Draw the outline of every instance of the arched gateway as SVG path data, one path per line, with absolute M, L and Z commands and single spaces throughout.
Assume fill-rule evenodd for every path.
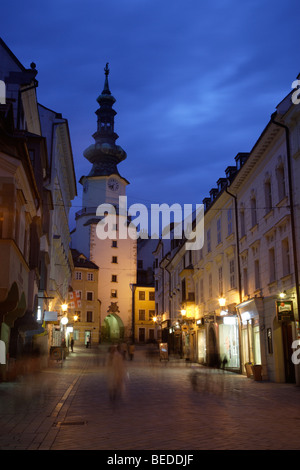
M 124 332 L 125 330 L 124 325 L 120 317 L 116 314 L 112 314 L 110 313 L 105 317 L 104 322 L 102 326 L 102 341 L 109 341 L 116 342 L 120 340 L 124 339 Z

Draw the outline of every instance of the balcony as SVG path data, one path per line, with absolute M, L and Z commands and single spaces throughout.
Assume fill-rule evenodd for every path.
M 75 216 L 75 220 L 76 220 L 82 216 L 85 215 L 94 215 L 95 217 L 96 213 L 97 207 L 86 207 L 76 212 Z

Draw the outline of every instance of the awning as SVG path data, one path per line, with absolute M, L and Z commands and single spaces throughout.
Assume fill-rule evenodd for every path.
M 23 316 L 25 312 L 27 307 L 26 300 L 24 292 L 22 292 L 17 307 L 13 310 L 9 312 L 4 316 L 4 320 L 7 325 L 12 328 L 14 327 L 15 321 Z
M 40 333 L 44 331 L 44 330 L 41 325 L 37 322 L 34 316 L 33 312 L 28 310 L 22 317 L 17 319 L 15 322 L 14 326 L 21 332 L 26 333 L 27 335 L 31 333 L 31 336 L 36 333 Z
M 11 287 L 8 293 L 7 297 L 4 301 L 0 302 L 0 322 L 1 322 L 3 318 L 7 313 L 16 309 L 18 305 L 19 301 L 19 290 L 17 285 L 15 281 Z
M 235 307 L 238 309 L 241 316 L 242 322 L 249 320 L 253 318 L 258 318 L 260 314 L 260 312 L 263 312 L 263 299 L 259 297 L 255 297 L 239 304 Z

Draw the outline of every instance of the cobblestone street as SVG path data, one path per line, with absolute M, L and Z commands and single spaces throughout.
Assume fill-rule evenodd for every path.
M 13 383 L 0 383 L 0 449 L 5 450 L 169 450 L 199 450 L 300 449 L 300 388 L 295 385 L 258 382 L 240 375 L 219 370 L 211 370 L 197 365 L 187 366 L 184 361 L 172 359 L 167 362 L 160 362 L 157 358 L 150 362 L 142 348 L 137 350 L 133 361 L 126 361 L 127 375 L 126 389 L 122 399 L 113 405 L 109 399 L 106 382 L 105 351 L 96 347 L 91 349 L 76 348 L 61 365 L 56 363 L 41 372 Z M 191 373 L 196 373 L 197 383 L 193 388 L 191 380 Z

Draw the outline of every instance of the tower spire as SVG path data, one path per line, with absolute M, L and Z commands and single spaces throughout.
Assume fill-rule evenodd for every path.
M 118 174 L 117 164 L 126 159 L 126 152 L 119 146 L 115 143 L 118 137 L 114 130 L 114 118 L 117 113 L 113 108 L 113 106 L 116 100 L 111 93 L 109 87 L 108 76 L 110 71 L 107 62 L 104 70 L 105 78 L 103 92 L 98 96 L 97 100 L 99 107 L 96 112 L 97 118 L 97 131 L 92 135 L 96 143 L 85 149 L 84 156 L 94 165 L 89 176 L 97 176 L 111 174 Z
M 104 90 L 103 88 L 102 95 L 111 95 L 110 88 L 109 90 L 108 76 L 110 71 L 108 67 L 109 63 L 106 63 L 106 65 L 104 69 L 105 75 Z

